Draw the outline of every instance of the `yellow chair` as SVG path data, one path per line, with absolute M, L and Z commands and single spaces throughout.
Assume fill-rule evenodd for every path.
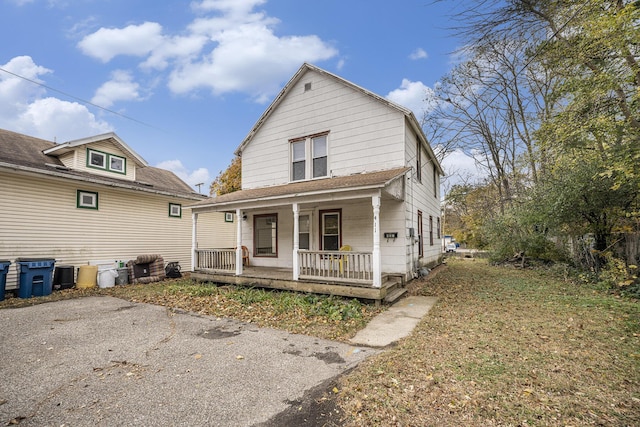
M 340 256 L 339 259 L 339 266 L 340 272 L 342 275 L 344 271 L 343 264 L 346 265 L 348 264 L 348 257 L 346 256 Z M 338 249 L 340 250 L 338 251 L 351 251 L 352 249 L 350 245 L 344 245 Z

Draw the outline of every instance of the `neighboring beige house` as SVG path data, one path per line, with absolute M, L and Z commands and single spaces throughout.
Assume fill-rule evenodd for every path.
M 14 289 L 17 285 L 16 258 L 54 258 L 57 265 L 72 265 L 76 267 L 93 261 L 116 260 L 128 261 L 142 254 L 160 254 L 166 262 L 179 261 L 183 271 L 188 271 L 191 263 L 191 215 L 182 208 L 204 198 L 171 172 L 151 166 L 114 133 L 106 134 L 59 144 L 0 129 L 0 213 L 0 259 L 13 261 L 7 276 L 7 289 Z M 209 245 L 234 247 L 235 242 L 235 224 L 225 222 L 222 212 L 202 222 L 197 238 Z
M 433 266 L 441 260 L 440 176 L 444 174 L 419 124 L 411 111 L 313 65 L 304 64 L 286 85 L 235 151 L 242 159 L 242 190 L 196 203 L 192 207 L 194 228 L 199 236 L 199 218 L 210 212 L 225 212 L 232 217 L 238 217 L 236 250 L 231 252 L 208 246 L 194 235 L 193 269 L 201 279 L 355 296 L 379 300 L 390 297 L 391 289 L 417 276 L 422 266 Z M 241 246 L 247 247 L 243 267 Z

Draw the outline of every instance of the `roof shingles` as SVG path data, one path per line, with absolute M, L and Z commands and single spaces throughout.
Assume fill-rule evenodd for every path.
M 143 191 L 156 191 L 169 193 L 186 197 L 196 200 L 200 197 L 183 181 L 170 171 L 153 167 L 139 167 L 136 171 L 136 181 L 129 181 L 114 177 L 98 176 L 89 172 L 67 169 L 57 157 L 50 155 L 46 155 L 42 152 L 57 145 L 52 142 L 6 130 L 0 128 L 0 163 L 4 163 L 39 170 L 45 173 L 54 171 L 71 179 L 95 180 L 124 186 L 137 188 Z M 61 167 L 55 169 L 52 165 Z
M 373 172 L 305 181 L 296 182 L 280 185 L 242 190 L 211 198 L 202 201 L 189 206 L 193 208 L 215 206 L 215 205 L 247 201 L 301 195 L 317 192 L 325 192 L 351 189 L 355 190 L 370 187 L 383 187 L 391 181 L 400 176 L 405 174 L 410 168 L 406 167 L 398 168 Z

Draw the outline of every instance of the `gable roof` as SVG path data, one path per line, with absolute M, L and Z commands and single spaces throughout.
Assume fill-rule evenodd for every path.
M 344 192 L 384 188 L 410 170 L 410 166 L 393 169 L 345 176 L 317 179 L 306 181 L 301 181 L 280 185 L 242 190 L 207 199 L 189 206 L 191 208 L 224 207 L 228 207 L 242 203 L 250 203 L 258 201 L 278 200 L 323 194 L 334 194 L 338 192 Z
M 79 146 L 104 141 L 111 142 L 120 148 L 129 158 L 133 159 L 137 166 L 142 167 L 148 166 L 147 162 L 133 150 L 121 139 L 113 132 L 103 134 L 85 138 L 74 140 L 56 145 L 42 152 L 47 155 L 51 154 L 60 155 L 73 150 Z
M 132 181 L 100 175 L 96 175 L 89 172 L 69 169 L 55 156 L 44 153 L 62 154 L 62 151 L 55 150 L 59 145 L 49 141 L 6 130 L 0 128 L 0 168 L 4 167 L 22 171 L 86 182 L 136 190 L 197 200 L 201 200 L 204 196 L 197 193 L 187 184 L 170 171 L 149 166 L 138 167 L 136 171 L 136 180 Z M 94 142 L 104 140 L 104 135 L 98 135 Z M 116 138 L 121 141 L 115 134 L 106 134 L 108 138 Z M 68 150 L 70 143 L 59 144 Z M 80 140 L 86 144 L 91 138 Z M 124 144 L 128 152 L 133 151 Z M 136 162 L 142 158 L 137 155 Z
M 282 101 L 292 89 L 303 77 L 308 71 L 313 71 L 318 73 L 353 89 L 403 114 L 426 149 L 429 156 L 437 168 L 441 176 L 445 174 L 431 147 L 419 123 L 411 110 L 380 96 L 336 75 L 311 64 L 305 62 L 287 83 L 260 117 L 254 125 L 248 134 L 236 149 L 235 154 L 239 156 L 244 148 L 248 145 L 262 125 L 265 123 Z

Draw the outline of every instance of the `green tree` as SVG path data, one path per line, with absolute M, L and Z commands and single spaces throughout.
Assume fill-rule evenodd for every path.
M 210 187 L 210 196 L 227 194 L 241 189 L 241 158 L 238 156 L 233 159 L 231 163 L 225 171 L 221 171 L 220 173 L 212 183 Z
M 459 15 L 461 25 L 457 34 L 465 37 L 468 55 L 479 67 L 463 76 L 461 87 L 473 88 L 477 94 L 496 93 L 471 118 L 477 121 L 490 109 L 508 112 L 498 123 L 513 128 L 519 140 L 532 142 L 525 151 L 516 149 L 508 178 L 529 177 L 517 192 L 510 180 L 514 201 L 501 215 L 493 217 L 492 242 L 514 241 L 531 248 L 541 228 L 557 236 L 592 235 L 596 252 L 605 250 L 617 239 L 614 233 L 624 230 L 637 233 L 639 228 L 638 197 L 640 190 L 640 2 L 628 0 L 514 0 L 507 2 L 496 0 L 464 1 L 465 10 Z M 503 67 L 487 73 L 486 58 L 497 58 L 488 63 L 508 65 L 501 59 L 500 52 L 509 54 L 503 58 L 518 58 L 515 67 Z M 536 108 L 521 108 L 509 94 L 517 88 L 522 103 Z M 468 111 L 459 113 L 460 122 L 470 121 Z M 461 107 L 476 107 L 467 101 Z M 495 155 L 487 149 L 485 156 Z M 451 123 L 455 120 L 455 115 L 448 118 Z M 498 167 L 495 172 L 505 175 Z

